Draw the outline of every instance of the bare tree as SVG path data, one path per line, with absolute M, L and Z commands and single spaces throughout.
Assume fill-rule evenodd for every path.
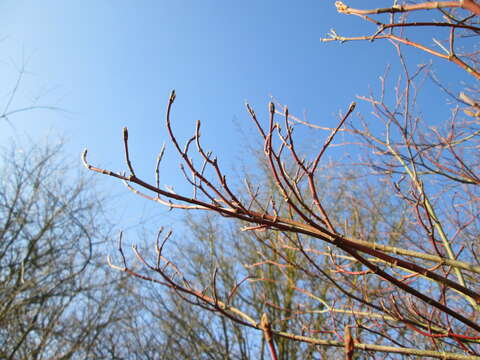
M 169 288 L 185 301 L 260 333 L 272 359 L 282 358 L 281 347 L 286 342 L 302 343 L 313 349 L 314 356 L 337 356 L 342 350 L 348 360 L 361 351 L 363 358 L 413 356 L 447 359 L 471 359 L 480 357 L 479 231 L 478 154 L 480 103 L 478 99 L 478 43 L 480 6 L 473 0 L 434 2 L 396 2 L 390 7 L 361 10 L 336 2 L 339 13 L 358 16 L 376 26 L 372 34 L 350 37 L 340 36 L 334 29 L 325 41 L 384 40 L 391 42 L 398 55 L 402 70 L 390 95 L 390 77 L 382 76 L 380 93 L 359 98 L 372 106 L 372 119 L 383 124 L 383 129 L 370 125 L 368 119 L 353 120 L 355 102 L 345 110 L 335 128 L 329 129 L 290 115 L 286 106 L 269 103 L 269 120 L 265 124 L 248 104 L 247 109 L 263 143 L 264 156 L 274 190 L 267 184 L 245 180 L 243 189 L 228 180 L 218 161 L 201 143 L 199 121 L 192 137 L 182 147 L 172 128 L 171 115 L 176 93 L 172 92 L 167 105 L 166 124 L 171 143 L 182 159 L 182 170 L 186 180 L 194 189 L 193 197 L 160 187 L 162 149 L 155 169 L 156 181 L 151 183 L 137 175 L 130 159 L 127 129 L 124 129 L 124 149 L 128 175 L 98 168 L 88 163 L 85 150 L 82 160 L 88 169 L 122 180 L 133 193 L 168 207 L 187 211 L 204 210 L 238 220 L 259 246 L 255 260 L 247 256 L 252 252 L 235 252 L 235 264 L 214 266 L 207 276 L 203 270 L 193 275 L 182 258 L 166 257 L 164 249 L 170 234 L 158 237 L 153 258 L 133 247 L 136 258 L 145 265 L 147 273 L 131 266 L 120 243 L 120 262 L 111 266 L 138 278 Z M 408 63 L 405 48 L 422 51 L 452 63 L 465 71 L 472 81 L 456 94 L 440 82 L 429 66 L 412 67 Z M 434 81 L 452 100 L 451 110 L 443 123 L 433 122 L 421 114 L 421 102 L 417 102 L 421 81 Z M 363 158 L 348 167 L 343 163 L 322 165 L 322 158 L 340 132 L 344 137 L 348 150 L 353 142 L 365 150 Z M 329 133 L 315 155 L 305 156 L 296 144 L 293 130 L 298 125 Z M 432 48 L 417 40 L 425 27 L 437 31 Z M 239 249 L 247 247 L 248 243 L 239 231 L 237 244 Z M 284 296 L 269 290 L 269 284 L 276 284 Z M 219 274 L 227 274 L 233 281 L 227 286 Z
M 62 156 L 62 145 L 52 146 L 34 146 L 25 149 L 18 145 L 3 149 L 0 161 L 0 275 L 0 357 L 4 359 L 61 359 L 91 358 L 99 347 L 106 347 L 108 342 L 105 337 L 115 324 L 127 316 L 117 292 L 123 280 L 104 271 L 99 265 L 100 249 L 110 231 L 107 221 L 103 220 L 103 202 L 96 195 L 92 181 L 73 173 Z

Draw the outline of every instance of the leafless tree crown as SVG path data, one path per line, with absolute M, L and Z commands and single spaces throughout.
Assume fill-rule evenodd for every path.
M 373 33 L 359 36 L 341 36 L 333 29 L 323 42 L 389 41 L 396 51 L 403 71 L 391 95 L 388 76 L 382 76 L 380 93 L 358 98 L 370 106 L 375 125 L 358 115 L 354 120 L 355 102 L 346 107 L 335 128 L 326 128 L 291 115 L 286 106 L 271 102 L 265 123 L 247 103 L 247 111 L 263 143 L 263 162 L 270 172 L 261 182 L 251 181 L 247 173 L 243 188 L 228 179 L 218 160 L 201 142 L 199 120 L 192 137 L 182 145 L 172 129 L 172 109 L 176 95 L 173 90 L 167 103 L 166 126 L 171 144 L 181 158 L 183 176 L 193 188 L 193 196 L 178 194 L 160 185 L 162 149 L 155 168 L 156 182 L 148 182 L 137 174 L 130 156 L 127 128 L 122 132 L 127 173 L 117 173 L 90 165 L 86 149 L 81 158 L 88 169 L 119 179 L 134 193 L 172 209 L 203 210 L 237 220 L 241 227 L 235 247 L 247 249 L 247 237 L 256 242 L 256 250 L 235 252 L 234 261 L 248 273 L 246 277 L 235 279 L 234 269 L 225 262 L 214 268 L 208 279 L 194 281 L 186 273 L 181 259 L 167 258 L 164 248 L 171 234 L 159 234 L 155 248 L 156 258 L 151 260 L 134 247 L 135 256 L 149 271 L 143 272 L 130 266 L 121 243 L 119 247 L 121 262 L 110 265 L 138 278 L 165 286 L 185 301 L 222 316 L 243 327 L 258 330 L 272 359 L 282 358 L 281 349 L 288 342 L 306 344 L 312 359 L 317 354 L 338 354 L 335 349 L 343 352 L 348 360 L 355 355 L 416 356 L 423 358 L 458 359 L 480 358 L 479 205 L 479 137 L 480 101 L 478 95 L 478 45 L 480 5 L 472 0 L 415 2 L 397 1 L 390 7 L 361 10 L 336 1 L 338 13 L 357 16 L 373 25 Z M 425 52 L 462 69 L 470 76 L 472 84 L 454 94 L 437 79 L 430 65 L 409 66 L 404 49 Z M 434 126 L 417 113 L 418 83 L 431 79 L 450 97 L 452 104 L 448 120 Z M 351 145 L 359 146 L 362 156 L 352 165 L 324 163 L 324 155 L 340 135 Z M 308 126 L 313 131 L 329 132 L 315 154 L 304 155 L 297 144 L 293 129 L 298 126 Z M 434 38 L 431 46 L 422 42 L 422 31 L 427 28 L 436 30 L 444 39 Z

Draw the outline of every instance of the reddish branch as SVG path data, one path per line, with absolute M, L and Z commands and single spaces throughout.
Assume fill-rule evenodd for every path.
M 459 1 L 445 1 L 425 2 L 417 4 L 409 4 L 395 5 L 391 7 L 364 10 L 351 8 L 340 1 L 336 1 L 335 4 L 338 12 L 345 14 L 360 15 L 360 16 L 387 13 L 399 13 L 423 10 L 447 9 L 452 8 L 462 8 L 470 11 L 477 15 L 480 15 L 480 7 L 474 0 L 461 0 Z
M 351 334 L 351 331 L 350 326 L 346 325 L 345 327 L 344 336 L 344 344 L 345 360 L 353 360 L 354 352 L 354 340 Z
M 264 338 L 266 342 L 270 352 L 272 360 L 278 360 L 278 359 L 272 334 L 271 326 L 268 320 L 267 314 L 265 313 L 264 313 L 261 318 L 260 326 L 264 334 Z

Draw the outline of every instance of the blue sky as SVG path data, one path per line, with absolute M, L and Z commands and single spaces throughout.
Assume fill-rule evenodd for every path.
M 240 159 L 247 140 L 255 135 L 243 105 L 247 99 L 265 119 L 271 94 L 290 107 L 290 112 L 300 115 L 305 111 L 310 121 L 328 126 L 336 125 L 338 110 L 347 108 L 356 95 L 368 93 L 370 88 L 377 88 L 378 79 L 389 62 L 397 64 L 393 48 L 385 42 L 365 43 L 321 43 L 320 39 L 332 28 L 345 35 L 367 33 L 374 29 L 359 19 L 338 14 L 332 1 L 171 1 L 35 1 L 7 0 L 0 3 L 2 36 L 0 47 L 1 100 L 5 101 L 13 87 L 22 63 L 26 63 L 26 73 L 11 108 L 33 104 L 57 106 L 66 111 L 36 111 L 22 114 L 12 119 L 13 127 L 5 122 L 0 123 L 0 142 L 18 138 L 42 141 L 49 134 L 61 134 L 68 140 L 67 150 L 76 160 L 84 147 L 88 147 L 91 162 L 116 170 L 124 170 L 121 136 L 122 126 L 128 126 L 133 160 L 139 172 L 152 179 L 155 158 L 163 142 L 167 140 L 164 128 L 164 110 L 171 89 L 176 89 L 177 99 L 174 110 L 174 126 L 181 139 L 192 135 L 196 119 L 202 120 L 205 145 L 217 153 L 228 170 Z M 126 194 L 118 199 L 118 208 L 129 208 L 126 224 L 132 224 L 141 216 L 162 216 L 156 206 L 146 205 L 144 200 Z M 163 170 L 163 181 L 179 190 L 178 159 L 172 151 L 168 151 Z M 125 190 L 112 179 L 102 178 L 101 182 L 112 188 L 115 194 L 125 194 Z M 383 1 L 368 1 L 362 5 L 370 7 Z M 244 136 L 237 133 L 240 125 L 244 130 Z

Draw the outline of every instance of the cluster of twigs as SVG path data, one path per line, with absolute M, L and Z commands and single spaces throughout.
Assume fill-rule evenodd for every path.
M 164 149 L 160 152 L 155 171 L 156 183 L 149 183 L 137 175 L 130 159 L 127 128 L 124 129 L 124 153 L 129 174 L 117 173 L 96 167 L 87 162 L 87 150 L 81 158 L 88 169 L 120 179 L 134 193 L 173 209 L 210 211 L 246 224 L 243 231 L 249 231 L 276 256 L 250 266 L 273 266 L 284 275 L 286 267 L 294 269 L 312 281 L 329 281 L 336 294 L 342 295 L 342 300 L 336 302 L 295 285 L 288 285 L 296 294 L 324 306 L 317 314 L 330 313 L 332 322 L 331 337 L 323 338 L 311 335 L 320 329 L 307 328 L 299 332 L 276 329 L 277 319 L 271 319 L 264 313 L 260 320 L 234 304 L 241 285 L 250 282 L 274 282 L 268 278 L 245 278 L 234 285 L 224 297 L 218 294 L 216 269 L 208 288 L 199 288 L 184 276 L 178 266 L 164 257 L 163 248 L 170 235 L 157 239 L 156 262 L 147 261 L 134 247 L 136 257 L 159 278 L 142 274 L 128 266 L 120 241 L 119 251 L 124 264 L 111 266 L 147 281 L 158 283 L 171 289 L 188 302 L 224 316 L 239 324 L 262 331 L 274 360 L 278 358 L 274 338 L 283 338 L 321 346 L 344 348 L 347 359 L 352 358 L 354 350 L 361 350 L 449 359 L 470 359 L 479 357 L 480 327 L 478 320 L 480 297 L 478 284 L 480 269 L 475 245 L 469 247 L 470 252 L 460 260 L 460 254 L 468 244 L 458 249 L 453 241 L 462 236 L 462 232 L 476 221 L 476 210 L 470 210 L 468 219 L 460 219 L 466 212 L 457 212 L 456 232 L 452 235 L 426 188 L 426 178 L 433 176 L 464 186 L 470 206 L 478 197 L 470 187 L 480 185 L 475 156 L 469 155 L 468 149 L 478 149 L 473 143 L 480 132 L 478 126 L 479 102 L 463 92 L 458 98 L 468 118 L 460 122 L 457 110 L 445 135 L 435 128 L 421 134 L 419 121 L 410 113 L 416 98 L 411 94 L 413 81 L 419 73 L 409 74 L 399 44 L 409 45 L 457 64 L 476 79 L 480 78 L 475 54 L 457 54 L 454 47 L 459 31 L 468 31 L 476 35 L 480 30 L 476 23 L 480 8 L 476 2 L 464 0 L 397 5 L 387 8 L 364 10 L 353 9 L 340 2 L 335 2 L 339 12 L 358 16 L 379 26 L 374 35 L 358 37 L 339 37 L 333 29 L 329 41 L 390 39 L 396 48 L 405 71 L 405 88 L 393 109 L 383 102 L 384 83 L 380 100 L 373 96 L 361 98 L 372 105 L 374 116 L 384 122 L 386 135 L 377 135 L 366 125 L 362 128 L 346 125 L 356 106 L 352 103 L 313 158 L 307 159 L 298 151 L 293 134 L 293 124 L 300 122 L 304 125 L 316 127 L 290 115 L 287 106 L 280 109 L 270 102 L 268 125 L 264 126 L 248 103 L 247 110 L 263 141 L 263 151 L 278 195 L 263 199 L 260 190 L 246 180 L 246 189 L 240 192 L 232 187 L 215 157 L 205 149 L 200 140 L 200 121 L 196 126 L 194 134 L 182 147 L 172 129 L 171 114 L 176 95 L 172 92 L 167 105 L 166 126 L 170 140 L 182 160 L 181 169 L 186 180 L 193 188 L 193 196 L 181 195 L 160 186 L 160 167 Z M 368 240 L 359 236 L 348 236 L 325 205 L 318 175 L 322 158 L 340 130 L 362 137 L 368 149 L 381 157 L 368 163 L 377 172 L 388 178 L 397 195 L 407 204 L 417 221 L 416 240 L 395 245 L 381 239 Z M 427 26 L 449 28 L 449 49 L 443 47 L 443 53 L 407 39 L 402 32 L 395 34 L 394 29 L 421 28 Z M 434 10 L 442 14 L 444 22 L 408 22 L 406 15 L 417 10 Z M 424 349 L 406 346 L 405 342 L 397 341 L 392 333 L 400 334 L 411 333 L 426 340 Z M 350 327 L 366 330 L 375 341 L 363 343 L 356 338 Z M 274 244 L 259 236 L 262 230 L 279 234 L 284 239 Z M 339 330 L 335 314 L 347 315 L 350 319 L 343 330 Z M 370 17 L 379 14 L 388 14 L 391 22 L 383 23 Z M 290 317 L 313 313 L 299 307 L 294 314 L 283 311 Z M 191 156 L 193 146 L 202 161 L 198 165 Z M 372 278 L 377 279 L 375 291 L 367 289 L 372 285 Z M 377 344 L 378 338 L 396 346 Z M 271 307 L 280 307 L 267 299 Z M 326 267 L 324 259 L 331 263 Z
M 378 27 L 372 35 L 348 37 L 340 36 L 332 29 L 328 38 L 322 38 L 323 42 L 334 41 L 344 42 L 361 40 L 373 41 L 377 39 L 386 39 L 413 47 L 440 58 L 453 62 L 478 79 L 480 79 L 480 72 L 478 68 L 478 53 L 459 53 L 455 50 L 456 40 L 462 36 L 457 33 L 463 30 L 479 35 L 480 31 L 476 16 L 480 15 L 480 6 L 474 0 L 427 2 L 415 4 L 394 5 L 390 7 L 365 10 L 351 8 L 340 1 L 335 2 L 338 12 L 348 15 L 354 15 L 374 24 Z M 417 30 L 424 27 L 437 28 L 445 28 L 449 30 L 448 41 L 444 44 L 436 39 L 433 40 L 439 49 L 424 45 L 419 42 L 408 39 L 404 31 L 410 29 Z M 437 10 L 443 15 L 440 21 L 408 21 L 408 16 L 413 12 L 422 10 Z M 370 16 L 380 14 L 389 14 L 389 23 L 382 22 Z M 454 13 L 459 9 L 465 10 L 465 13 Z M 400 29 L 400 33 L 395 33 L 394 29 Z M 396 13 L 401 16 L 395 17 Z
M 256 224 L 248 230 L 269 229 L 302 234 L 325 241 L 343 250 L 370 270 L 404 291 L 454 318 L 473 330 L 480 331 L 480 326 L 457 311 L 433 299 L 389 274 L 364 255 L 369 255 L 391 266 L 404 269 L 421 275 L 438 283 L 447 288 L 451 288 L 471 299 L 476 304 L 480 299 L 480 294 L 427 268 L 388 254 L 390 252 L 414 257 L 448 265 L 456 268 L 479 272 L 478 267 L 459 261 L 380 245 L 359 240 L 346 238 L 334 228 L 320 200 L 314 178 L 319 161 L 338 130 L 354 109 L 353 103 L 338 126 L 327 140 L 313 161 L 308 163 L 300 159 L 296 151 L 288 118 L 288 109 L 285 113 L 285 122 L 286 134 L 282 134 L 280 127 L 274 120 L 275 112 L 274 104 L 270 104 L 270 120 L 268 130 L 262 127 L 252 109 L 248 109 L 265 143 L 265 151 L 276 183 L 290 210 L 303 220 L 297 221 L 279 215 L 280 210 L 276 204 L 262 205 L 262 211 L 252 209 L 257 199 L 255 193 L 250 189 L 250 202 L 246 203 L 235 196 L 216 160 L 204 151 L 199 140 L 199 124 L 195 134 L 182 150 L 170 126 L 170 115 L 175 96 L 173 91 L 167 109 L 167 127 L 172 141 L 191 172 L 191 176 L 187 178 L 197 191 L 211 201 L 207 201 L 196 197 L 187 197 L 160 189 L 158 185 L 149 184 L 137 177 L 131 163 L 128 148 L 128 132 L 124 129 L 125 158 L 131 175 L 119 174 L 97 168 L 87 163 L 85 150 L 83 157 L 84 165 L 92 170 L 124 180 L 129 189 L 144 197 L 161 203 L 172 208 L 211 210 L 223 215 Z M 234 288 L 226 301 L 220 301 L 214 290 L 214 296 L 205 295 L 204 291 L 198 290 L 181 276 L 180 272 L 169 260 L 161 267 L 162 249 L 168 235 L 162 244 L 157 247 L 158 259 L 156 265 L 151 265 L 136 251 L 137 257 L 149 268 L 160 274 L 163 279 L 160 283 L 173 289 L 181 295 L 185 293 L 194 297 L 198 300 L 196 304 L 208 309 L 216 311 L 244 325 L 261 328 L 261 324 L 230 306 L 230 300 L 238 286 Z M 377 305 L 345 291 L 345 294 L 381 313 L 387 313 L 392 319 L 401 320 L 420 331 L 427 329 L 432 331 L 432 325 L 410 320 L 401 314 L 396 300 L 392 299 L 390 305 Z M 293 177 L 289 174 L 281 160 L 281 156 L 284 151 L 289 151 L 299 168 Z M 441 326 L 436 326 L 435 334 L 458 339 L 477 339 L 473 336 L 456 333 Z M 302 242 L 297 242 L 295 246 L 317 271 L 325 276 L 330 277 L 303 247 Z M 194 141 L 198 151 L 203 157 L 204 161 L 200 169 L 196 168 L 188 153 L 189 147 Z M 308 179 L 310 194 L 314 206 L 309 205 L 299 188 L 299 183 L 304 178 Z M 204 177 L 205 168 L 208 164 L 213 168 L 219 185 Z M 295 339 L 315 343 L 322 343 L 321 341 L 291 334 L 278 334 Z M 123 270 L 150 281 L 158 281 L 130 271 L 124 259 Z M 276 132 L 281 141 L 279 148 L 274 150 L 272 138 Z M 157 196 L 152 196 L 135 189 L 133 183 L 153 192 Z M 363 344 L 357 344 L 359 348 L 376 349 Z M 166 272 L 167 268 L 175 270 L 173 275 Z M 405 349 L 405 354 L 413 350 Z M 327 345 L 335 345 L 331 341 Z

